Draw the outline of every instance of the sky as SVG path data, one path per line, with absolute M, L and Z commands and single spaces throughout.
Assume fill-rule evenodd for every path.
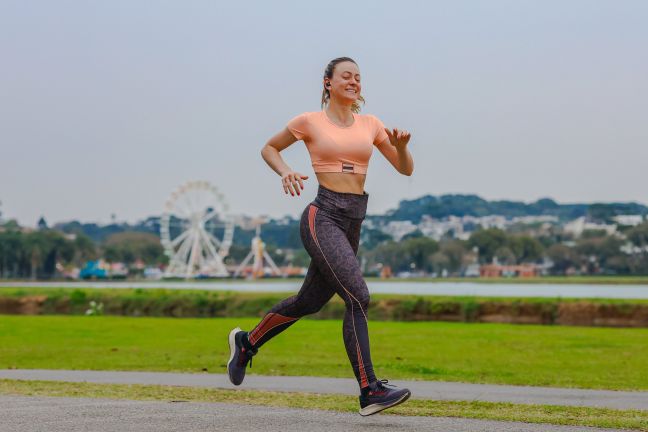
M 143 0 L 79 1 L 0 0 L 0 196 L 2 216 L 32 227 L 42 215 L 51 223 L 73 220 L 107 223 L 114 214 L 117 221 L 133 222 L 161 213 L 172 191 L 189 180 L 205 180 L 220 189 L 233 214 L 297 217 L 316 194 L 317 184 L 304 143 L 299 141 L 280 153 L 290 167 L 310 177 L 300 198 L 284 194 L 280 178 L 261 158 L 260 148 L 296 114 L 319 110 L 324 66 L 335 57 L 349 56 L 359 63 L 366 104 L 361 112 L 377 115 L 387 126 L 408 130 L 415 169 L 411 177 L 401 175 L 374 149 L 364 189 L 369 193 L 368 214 L 382 213 L 397 206 L 399 201 L 429 194 L 466 193 L 488 198 L 531 202 L 546 196 L 560 202 L 648 202 L 645 186 L 648 182 L 648 2 L 625 0 L 355 1 L 351 2 Z

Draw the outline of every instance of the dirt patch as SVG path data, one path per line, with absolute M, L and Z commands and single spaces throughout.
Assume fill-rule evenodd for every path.
M 576 302 L 572 303 L 560 303 L 558 309 L 558 323 L 565 325 L 600 326 L 648 327 L 648 306 L 644 305 L 618 304 L 613 305 L 599 304 L 594 304 L 586 302 Z
M 15 298 L 5 297 L 0 297 L 0 313 L 5 314 L 14 314 L 37 315 L 42 313 L 43 305 L 47 299 L 47 295 L 39 295 L 37 296 L 28 296 Z

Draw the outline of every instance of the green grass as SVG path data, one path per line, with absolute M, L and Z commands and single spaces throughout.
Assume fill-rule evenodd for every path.
M 648 390 L 648 369 L 644 361 L 648 356 L 648 329 L 630 329 L 494 324 L 476 324 L 433 322 L 385 322 L 369 321 L 373 364 L 379 378 L 457 381 L 464 382 L 628 390 Z M 191 319 L 65 316 L 0 316 L 0 368 L 22 368 L 161 371 L 225 373 L 225 365 L 229 355 L 226 341 L 229 330 L 237 325 L 249 330 L 259 322 L 258 318 Z M 250 374 L 338 377 L 353 377 L 342 339 L 342 322 L 338 320 L 318 320 L 302 319 L 262 347 L 254 362 Z
M 211 389 L 201 388 L 143 385 L 131 385 L 0 380 L 0 394 L 35 396 L 82 397 L 140 400 L 203 402 L 220 402 L 281 407 L 302 408 L 344 412 L 357 412 L 359 406 L 355 397 L 337 395 L 240 390 Z M 603 409 L 599 408 L 483 402 L 441 401 L 410 399 L 405 403 L 381 413 L 381 415 L 394 415 L 440 417 L 452 417 L 535 423 L 612 428 L 623 428 L 648 432 L 648 411 Z

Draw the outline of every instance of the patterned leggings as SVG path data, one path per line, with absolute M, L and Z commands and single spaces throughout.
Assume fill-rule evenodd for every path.
M 361 388 L 376 380 L 370 356 L 367 315 L 370 296 L 356 256 L 359 244 L 361 225 L 365 217 L 368 198 L 368 193 L 359 194 L 335 192 L 320 185 L 315 200 L 306 207 L 302 214 L 300 222 L 300 235 L 305 248 L 311 257 L 310 265 L 301 289 L 297 294 L 282 301 L 275 305 L 249 334 L 250 343 L 257 348 L 304 316 L 318 312 L 336 292 L 345 302 L 346 310 L 343 322 L 343 338 L 347 353 L 355 375 Z

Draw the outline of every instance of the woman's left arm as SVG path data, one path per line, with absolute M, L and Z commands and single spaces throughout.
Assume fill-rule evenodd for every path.
M 407 147 L 411 134 L 404 130 L 399 130 L 395 128 L 391 131 L 385 127 L 384 129 L 388 137 L 378 144 L 376 146 L 384 156 L 394 167 L 399 173 L 410 177 L 414 168 L 413 159 Z

